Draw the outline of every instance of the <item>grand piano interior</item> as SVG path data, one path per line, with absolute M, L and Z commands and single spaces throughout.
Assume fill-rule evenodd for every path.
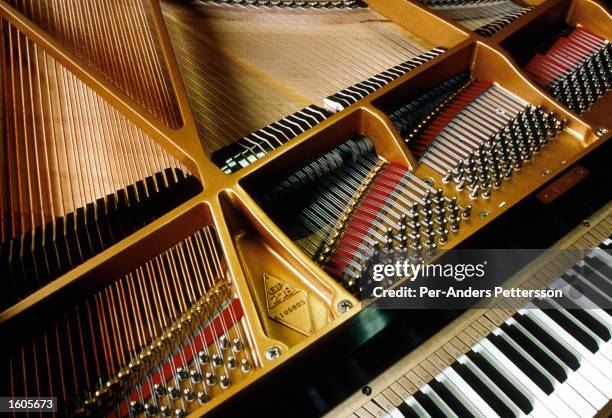
M 355 417 L 606 417 L 612 415 L 612 204 L 609 138 L 612 131 L 612 18 L 608 5 L 589 0 L 0 0 L 1 153 L 0 236 L 0 398 L 56 398 L 54 417 L 306 416 Z M 432 263 L 449 249 L 530 249 L 532 256 L 501 279 L 528 289 L 563 289 L 563 300 L 507 298 L 483 309 L 381 309 L 364 296 L 371 282 L 370 267 L 383 251 L 393 250 L 398 260 Z M 6 410 L 14 416 L 44 416 L 47 412 Z M 589 290 L 583 298 L 570 297 L 576 288 Z M 384 283 L 389 287 L 404 285 L 405 277 Z

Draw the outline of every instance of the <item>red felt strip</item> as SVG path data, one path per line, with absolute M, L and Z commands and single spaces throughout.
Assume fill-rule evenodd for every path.
M 399 177 L 392 179 L 384 174 L 388 170 L 397 171 L 401 165 L 392 163 L 384 167 L 372 183 L 350 218 L 344 233 L 337 245 L 327 264 L 332 268 L 328 272 L 332 271 L 336 272 L 341 271 L 349 264 L 347 260 L 352 259 L 359 245 L 363 240 L 375 219 L 377 218 L 381 208 L 386 204 L 389 196 L 397 186 L 401 178 Z M 404 172 L 407 170 L 403 167 Z
M 477 81 L 464 90 L 428 125 L 420 136 L 418 140 L 409 146 L 416 156 L 420 157 L 431 143 L 448 124 L 466 107 L 493 85 L 492 81 Z
M 213 341 L 213 332 L 218 339 L 224 332 L 224 330 L 229 328 L 234 325 L 235 321 L 239 321 L 243 315 L 243 309 L 238 299 L 233 299 L 231 303 L 223 309 L 220 314 L 216 316 L 212 323 L 205 327 L 200 334 L 194 335 L 193 351 L 191 344 L 186 344 L 183 348 L 182 353 L 178 352 L 173 355 L 171 360 L 165 359 L 162 368 L 152 374 L 152 380 L 156 382 L 166 382 L 170 380 L 172 376 L 173 364 L 178 364 L 183 365 L 183 357 L 187 363 L 190 363 L 200 350 L 204 350 L 204 345 L 209 346 Z M 136 391 L 132 392 L 130 396 L 130 400 L 140 401 L 140 394 L 145 400 L 151 397 L 151 387 L 145 384 L 141 386 L 140 393 Z M 127 400 L 122 402 L 119 406 L 120 415 L 125 416 L 129 415 L 129 405 Z M 109 416 L 117 416 L 112 414 Z

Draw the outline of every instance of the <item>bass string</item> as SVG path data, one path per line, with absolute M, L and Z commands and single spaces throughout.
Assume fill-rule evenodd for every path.
M 184 311 L 208 290 L 225 277 L 214 231 L 211 227 L 207 227 L 162 254 L 62 315 L 61 320 L 55 321 L 41 333 L 45 347 L 37 346 L 37 337 L 32 338 L 32 355 L 27 357 L 25 350 L 28 343 L 23 343 L 19 351 L 19 367 L 22 371 L 21 383 L 17 382 L 13 373 L 15 358 L 9 357 L 10 385 L 13 392 L 22 390 L 31 395 L 35 378 L 37 394 L 42 396 L 40 385 L 42 369 L 47 375 L 49 389 L 60 385 L 64 399 L 73 399 L 72 394 L 82 397 L 84 389 L 93 389 L 97 379 L 102 379 L 113 375 L 135 358 L 137 350 L 165 329 Z M 231 307 L 232 325 L 227 324 L 222 316 L 222 324 L 225 335 L 230 336 L 229 330 L 235 323 L 237 315 Z M 180 286 L 180 279 L 191 275 L 198 287 L 188 288 Z M 55 350 L 50 349 L 48 336 L 49 330 L 55 337 Z M 166 270 L 158 267 L 173 262 L 169 258 L 177 260 L 174 269 Z M 172 318 L 163 312 L 163 306 L 171 306 Z M 160 283 L 168 288 L 168 293 L 160 292 Z M 241 332 L 236 329 L 235 334 L 243 342 Z M 216 338 L 215 343 L 221 353 L 220 342 Z M 42 358 L 38 355 L 44 347 L 44 354 Z M 47 364 L 43 368 L 39 358 Z M 152 263 L 163 258 L 162 263 Z M 192 251 L 188 252 L 189 245 L 184 244 L 191 244 Z M 197 270 L 200 274 L 190 275 Z
M 9 0 L 9 3 L 60 42 L 66 48 L 85 61 L 108 80 L 145 108 L 169 127 L 175 129 L 183 125 L 175 94 L 157 37 L 154 25 L 153 12 L 147 1 L 142 0 L 130 2 L 107 2 L 98 0 L 89 2 L 75 2 L 67 0 L 43 1 Z
M 169 181 L 163 168 L 178 168 L 186 171 L 178 161 L 128 121 L 108 104 L 9 23 L 3 20 L 5 31 L 3 44 L 4 76 L 7 86 L 5 97 L 5 116 L 7 135 L 4 147 L 7 165 L 3 180 L 8 186 L 1 198 L 3 215 L 2 230 L 3 240 L 23 234 L 108 195 L 112 195 L 141 179 L 161 171 L 165 186 Z M 161 188 L 154 175 L 153 186 L 157 191 Z M 145 194 L 150 194 L 149 185 L 144 181 Z M 138 201 L 143 198 L 136 189 L 135 194 Z

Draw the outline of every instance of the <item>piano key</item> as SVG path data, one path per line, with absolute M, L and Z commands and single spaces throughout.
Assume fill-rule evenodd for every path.
M 610 341 L 610 331 L 607 325 L 599 321 L 596 317 L 592 315 L 592 309 L 587 310 L 584 306 L 580 306 L 573 298 L 567 296 L 569 295 L 565 292 L 562 300 L 563 306 L 567 307 L 567 312 L 583 324 L 600 338 L 605 341 Z
M 588 338 L 594 349 L 589 351 L 593 352 L 600 351 L 602 355 L 606 357 L 609 361 L 612 360 L 612 353 L 610 350 L 610 345 L 606 344 L 606 341 L 601 339 L 587 327 L 575 318 L 571 316 L 568 312 L 553 300 L 547 298 L 547 301 L 551 307 L 555 308 L 558 316 L 562 317 L 563 321 L 566 325 L 563 328 L 582 342 L 582 339 Z M 558 321 L 555 321 L 560 325 L 562 324 Z M 578 338 L 579 335 L 584 337 Z
M 599 349 L 599 347 L 596 340 L 592 338 L 592 337 L 569 318 L 564 315 L 559 309 L 559 305 L 554 306 L 551 302 L 545 299 L 537 299 L 532 302 L 545 314 L 568 332 L 586 348 L 590 351 L 594 353 Z
M 510 416 L 512 417 L 520 415 L 522 413 L 519 407 L 512 402 L 510 398 L 501 390 L 497 386 L 482 370 L 465 355 L 459 357 L 458 362 L 466 366 L 479 381 L 483 383 L 487 389 L 487 392 L 491 395 L 483 397 L 496 411 L 501 417 Z M 483 392 L 478 391 L 482 396 Z
M 502 325 L 501 328 L 506 334 L 510 336 L 548 371 L 552 375 L 560 382 L 567 380 L 567 374 L 563 366 L 546 353 L 516 326 L 516 320 L 513 323 L 507 322 Z
M 375 400 L 371 400 L 362 406 L 367 411 L 373 416 L 377 418 L 389 418 L 389 414 L 375 402 L 373 401 Z
M 453 412 L 460 417 L 472 418 L 474 416 L 466 407 L 445 385 L 435 379 L 428 383 L 431 387 L 440 397 Z
M 443 418 L 445 415 L 443 411 L 436 404 L 431 398 L 431 397 L 425 394 L 422 389 L 418 391 L 413 395 L 418 402 L 427 412 L 432 418 Z
M 509 341 L 500 335 L 491 334 L 485 339 L 489 340 L 502 352 L 527 376 L 547 394 L 549 395 L 554 392 L 554 387 L 551 381 L 549 380 L 521 353 L 519 349 Z
M 513 384 L 527 396 L 533 404 L 534 408 L 531 415 L 536 416 L 544 415 L 548 416 L 553 415 L 562 415 L 567 414 L 568 406 L 557 396 L 554 393 L 550 396 L 545 393 L 509 359 L 490 341 L 485 337 L 472 349 L 482 354 L 501 372 L 508 378 L 512 377 Z
M 581 307 L 586 312 L 596 318 L 598 322 L 606 327 L 609 331 L 612 330 L 612 317 L 605 311 L 597 307 L 597 305 L 580 292 L 574 286 L 561 277 L 553 282 L 550 287 L 556 289 L 561 289 L 573 302 Z
M 575 391 L 571 385 L 566 385 L 558 381 L 551 375 L 532 357 L 520 346 L 514 342 L 512 342 L 513 346 L 528 362 L 548 379 L 553 385 L 553 391 L 562 399 L 576 411 L 590 411 L 594 414 L 597 410 L 587 403 L 582 396 Z M 501 335 L 504 338 L 511 339 L 506 335 Z
M 451 366 L 443 370 L 443 375 L 451 382 L 455 385 L 459 392 L 467 398 L 475 407 L 481 416 L 490 417 L 500 417 L 479 394 L 473 389 L 471 387 Z M 464 402 L 466 406 L 468 405 Z
M 413 409 L 420 418 L 432 418 L 429 414 L 423 407 L 414 397 L 411 397 L 406 400 L 406 404 L 412 409 Z
M 580 363 L 577 357 L 555 339 L 544 329 L 543 329 L 529 317 L 521 314 L 515 314 L 514 319 L 523 326 L 541 342 L 547 347 L 559 358 L 574 371 L 580 367 Z
M 470 399 L 460 390 L 458 386 L 454 384 L 451 380 L 447 378 L 443 372 L 439 373 L 441 374 L 436 375 L 435 380 L 447 390 L 448 390 L 450 394 L 458 400 L 462 408 L 455 410 L 457 412 L 463 411 L 461 410 L 465 408 L 468 412 L 464 416 L 469 417 L 470 415 L 476 417 L 485 417 L 484 413 L 479 410 L 476 403 L 471 399 Z
M 534 306 L 519 313 L 530 316 L 531 319 L 538 323 L 539 326 L 548 331 L 552 338 L 556 339 L 558 343 L 562 345 L 575 356 L 580 359 L 580 364 L 585 377 L 597 387 L 605 390 L 608 397 L 612 397 L 612 386 L 608 376 L 612 375 L 612 370 L 609 365 L 607 359 L 602 358 L 599 353 L 593 354 L 587 350 L 564 330 L 551 320 Z M 595 366 L 591 363 L 595 359 L 597 366 Z
M 459 418 L 457 415 L 429 384 L 425 384 L 421 389 L 422 392 L 431 399 L 431 400 L 442 414 L 443 417 Z
M 533 406 L 527 397 L 526 397 L 480 354 L 472 350 L 470 350 L 467 355 L 493 382 L 507 396 L 511 399 L 514 404 L 520 408 L 523 413 L 528 414 L 533 410 Z
M 593 258 L 586 257 L 583 261 L 577 264 L 582 271 L 585 278 L 590 279 L 593 284 L 605 294 L 608 295 L 612 294 L 612 284 L 608 278 L 605 273 L 605 268 L 599 267 L 600 268 L 593 267 L 593 264 L 597 265 L 597 263 Z

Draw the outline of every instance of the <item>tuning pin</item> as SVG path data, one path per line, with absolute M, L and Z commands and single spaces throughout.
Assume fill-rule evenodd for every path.
M 154 384 L 153 389 L 155 393 L 158 397 L 161 397 L 167 394 L 167 389 L 165 386 L 158 384 Z
M 450 229 L 450 230 L 454 232 L 458 232 L 460 228 L 459 217 L 457 216 L 451 218 Z
M 133 415 L 138 415 L 144 412 L 144 406 L 139 402 L 133 400 L 131 401 L 130 402 L 130 409 Z
M 196 370 L 192 370 L 190 373 L 190 378 L 192 383 L 197 383 L 201 381 L 202 377 L 201 373 L 200 372 Z
M 393 229 L 391 228 L 387 228 L 385 235 L 385 247 L 388 252 L 388 256 L 393 247 L 393 242 L 394 244 L 393 235 Z
M 212 365 L 217 368 L 222 366 L 223 364 L 223 357 L 221 356 L 217 353 L 213 353 L 212 357 L 211 362 Z
M 203 351 L 199 351 L 198 354 L 198 359 L 200 364 L 203 365 L 207 364 L 210 360 L 210 356 L 205 352 Z
M 217 380 L 216 375 L 211 372 L 206 372 L 205 379 L 207 385 L 210 386 L 214 386 L 217 382 Z
M 204 404 L 210 400 L 210 398 L 208 394 L 204 392 L 198 392 L 197 395 L 197 397 L 199 404 L 203 405 Z
M 190 403 L 194 401 L 196 397 L 196 395 L 193 390 L 189 388 L 185 388 L 183 391 L 183 396 L 185 400 Z
M 470 199 L 474 200 L 475 199 L 478 197 L 479 186 L 477 183 L 473 188 L 469 195 Z
M 179 398 L 180 396 L 180 391 L 178 388 L 171 386 L 169 386 L 168 389 L 168 395 L 170 399 L 175 400 Z
M 439 242 L 440 244 L 444 244 L 447 242 L 448 238 L 448 233 L 449 233 L 447 229 L 444 229 L 439 231 Z
M 160 414 L 164 417 L 168 417 L 172 416 L 172 411 L 168 406 L 164 405 L 163 405 L 159 407 L 160 411 Z
M 183 381 L 189 378 L 189 374 L 188 371 L 181 367 L 178 367 L 176 371 L 176 375 L 179 381 Z
M 182 409 L 178 408 L 174 410 L 174 416 L 178 418 L 183 418 L 187 416 L 187 412 Z
M 226 350 L 230 348 L 231 344 L 229 339 L 224 333 L 220 338 L 220 345 L 223 350 Z
M 240 369 L 242 373 L 246 373 L 245 374 L 250 372 L 251 368 L 249 360 L 247 358 L 243 358 L 241 361 Z
M 463 210 L 461 216 L 464 219 L 469 219 L 471 215 L 472 206 L 471 205 L 467 205 Z
M 462 178 L 459 183 L 455 187 L 457 191 L 462 191 L 465 187 L 466 182 L 466 178 Z
M 409 212 L 408 211 L 408 216 L 410 217 L 412 222 L 417 222 L 418 224 L 419 218 L 419 206 L 417 202 L 413 202 L 412 206 Z
M 413 260 L 416 262 L 422 260 L 422 246 L 419 244 L 418 244 L 413 247 Z
M 222 375 L 220 378 L 220 386 L 222 389 L 226 389 L 230 387 L 231 383 L 231 381 L 229 377 L 225 375 Z
M 443 184 L 447 184 L 451 181 L 455 174 L 454 170 L 449 170 L 442 179 Z
M 160 411 L 159 412 L 159 408 L 154 405 L 152 405 L 148 403 L 147 402 L 144 406 L 144 408 L 146 416 L 151 417 L 158 415 Z
M 443 190 L 440 188 L 438 188 L 434 196 L 434 200 L 437 204 L 438 203 L 441 201 L 443 201 Z
M 432 243 L 428 248 L 427 253 L 428 257 L 431 257 L 435 255 L 437 249 L 437 245 L 434 243 Z
M 236 353 L 240 352 L 243 348 L 242 339 L 241 341 L 240 337 L 237 337 L 233 339 L 232 344 L 232 350 L 235 354 Z

